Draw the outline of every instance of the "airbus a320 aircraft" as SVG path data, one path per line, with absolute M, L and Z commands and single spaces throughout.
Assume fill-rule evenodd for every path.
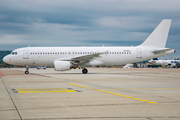
M 85 74 L 89 71 L 86 68 L 86 66 L 107 65 L 121 65 L 147 60 L 153 58 L 155 58 L 173 53 L 176 51 L 174 49 L 166 48 L 165 47 L 168 35 L 171 22 L 171 20 L 169 19 L 164 19 L 141 45 L 134 47 L 79 47 L 29 47 L 21 48 L 13 50 L 11 54 L 8 55 L 3 58 L 3 61 L 9 64 L 16 65 L 21 65 L 26 66 L 26 69 L 25 74 L 29 74 L 28 67 L 29 66 L 41 66 L 39 65 L 54 66 L 55 71 L 64 71 L 69 70 L 72 68 L 76 68 L 79 66 L 83 67 L 82 73 Z

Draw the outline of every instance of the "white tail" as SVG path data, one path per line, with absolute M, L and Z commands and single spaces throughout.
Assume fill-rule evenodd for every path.
M 165 19 L 161 21 L 161 22 L 156 28 L 149 36 L 140 46 L 152 47 L 165 48 L 168 35 L 171 23 L 172 20 L 170 19 Z

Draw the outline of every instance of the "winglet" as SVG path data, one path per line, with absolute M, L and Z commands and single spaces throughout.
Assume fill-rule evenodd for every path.
M 153 58 L 152 60 L 159 60 L 157 58 Z

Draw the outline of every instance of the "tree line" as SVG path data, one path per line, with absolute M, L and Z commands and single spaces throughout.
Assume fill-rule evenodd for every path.
M 3 62 L 3 57 L 11 53 L 11 51 L 0 51 L 0 64 L 4 63 Z

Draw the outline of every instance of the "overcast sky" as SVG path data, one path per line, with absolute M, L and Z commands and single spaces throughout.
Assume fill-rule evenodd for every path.
M 141 44 L 149 35 L 162 20 L 163 19 L 172 19 L 172 22 L 166 47 L 176 49 L 176 53 L 172 55 L 172 58 L 180 58 L 180 0 L 0 0 L 0 50 L 11 50 L 22 47 L 25 47 L 29 45 L 33 47 L 42 46 L 103 46 L 101 45 L 110 46 L 135 46 Z

